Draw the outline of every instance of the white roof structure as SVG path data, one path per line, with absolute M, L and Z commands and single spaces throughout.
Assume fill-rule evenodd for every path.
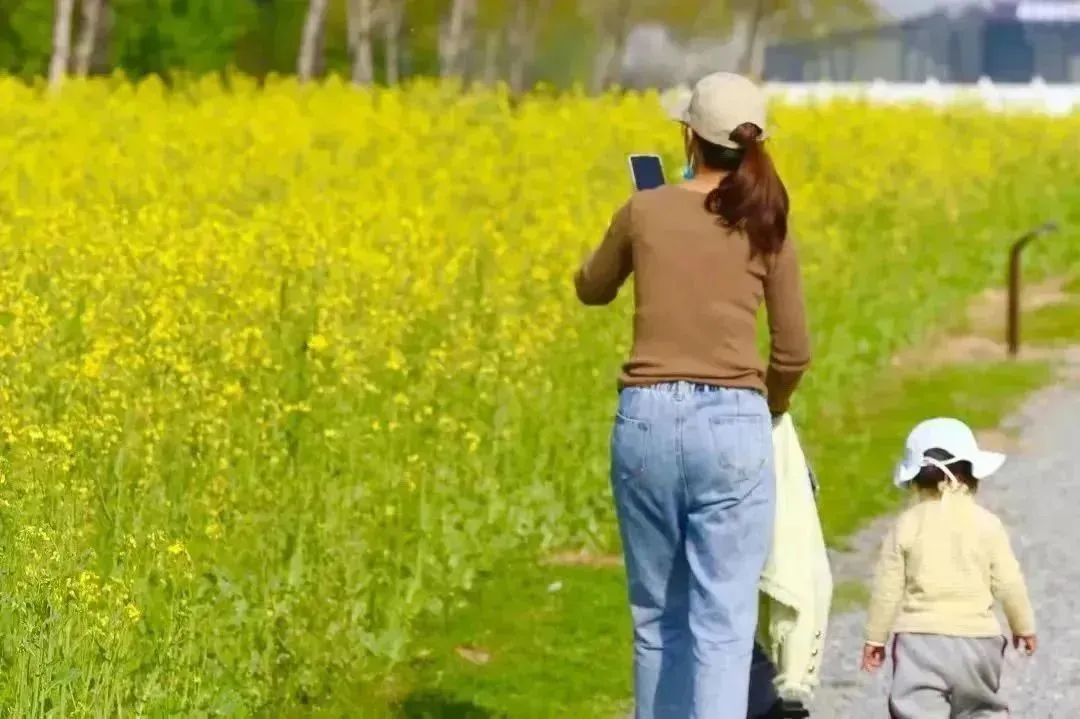
M 1017 19 L 1023 22 L 1035 23 L 1080 22 L 1080 1 L 1072 0 L 1067 2 L 1046 0 L 1023 0 L 1017 4 Z
M 900 20 L 908 19 L 928 14 L 935 11 L 945 11 L 951 14 L 959 13 L 971 8 L 978 8 L 1011 14 L 1015 11 L 1017 19 L 1022 22 L 1039 23 L 1076 22 L 1080 21 L 1080 0 L 876 0 L 876 4 L 888 14 Z

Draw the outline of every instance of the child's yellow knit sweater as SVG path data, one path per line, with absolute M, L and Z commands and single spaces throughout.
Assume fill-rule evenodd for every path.
M 1034 616 L 1023 577 L 1005 529 L 996 516 L 976 503 L 970 493 L 962 489 L 943 498 L 925 497 L 901 515 L 883 542 L 877 567 L 867 627 L 867 643 L 883 646 L 890 633 L 921 633 L 969 637 L 1000 636 L 1001 628 L 994 613 L 995 599 L 1001 602 L 1013 635 L 1029 635 L 1035 632 Z

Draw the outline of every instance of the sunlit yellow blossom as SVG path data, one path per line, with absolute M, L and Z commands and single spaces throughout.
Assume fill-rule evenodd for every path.
M 465 439 L 469 452 L 476 452 L 481 442 L 481 438 L 477 433 L 470 431 L 465 434 Z

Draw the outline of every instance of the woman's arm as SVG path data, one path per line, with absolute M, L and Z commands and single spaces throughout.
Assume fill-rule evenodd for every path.
M 630 204 L 626 203 L 614 216 L 602 243 L 583 264 L 574 277 L 577 295 L 581 302 L 587 305 L 605 305 L 614 300 L 620 288 L 632 271 Z
M 800 267 L 797 252 L 793 238 L 789 236 L 774 258 L 764 286 L 765 299 L 771 338 L 771 349 L 766 381 L 770 409 L 775 414 L 782 414 L 788 410 L 791 396 L 810 363 L 811 356 Z

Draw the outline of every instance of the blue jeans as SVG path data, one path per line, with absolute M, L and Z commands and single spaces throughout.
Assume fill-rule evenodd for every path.
M 763 395 L 750 390 L 711 388 L 687 382 L 622 390 L 612 438 L 611 479 L 625 557 L 634 634 L 634 672 L 636 719 L 745 719 L 758 604 L 758 584 L 770 545 L 774 515 L 775 487 L 770 415 Z

